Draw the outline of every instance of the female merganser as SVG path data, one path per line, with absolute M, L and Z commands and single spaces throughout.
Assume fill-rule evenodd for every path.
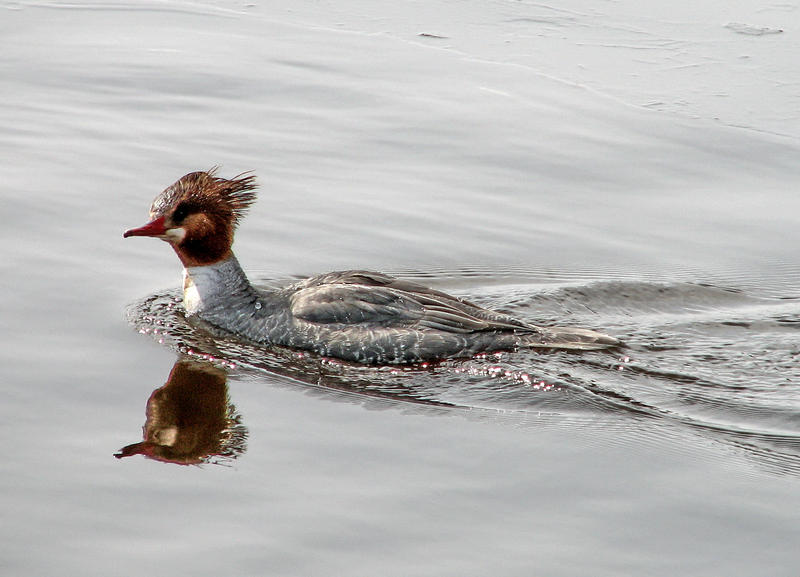
M 170 243 L 184 266 L 183 301 L 187 314 L 255 343 L 280 345 L 356 362 L 380 364 L 415 363 L 525 347 L 593 350 L 619 345 L 619 340 L 597 332 L 577 328 L 539 327 L 442 292 L 375 272 L 356 270 L 336 272 L 316 276 L 279 290 L 265 291 L 252 286 L 232 252 L 234 230 L 255 198 L 255 176 L 242 174 L 231 179 L 219 178 L 214 171 L 189 173 L 164 190 L 152 203 L 149 224 L 126 231 L 123 236 L 152 236 Z

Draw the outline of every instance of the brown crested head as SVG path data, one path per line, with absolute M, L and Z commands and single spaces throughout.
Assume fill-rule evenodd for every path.
M 215 263 L 230 257 L 235 229 L 249 207 L 256 200 L 255 187 L 255 176 L 246 173 L 227 179 L 216 176 L 216 168 L 205 172 L 189 173 L 164 190 L 152 203 L 150 211 L 151 222 L 142 227 L 126 231 L 124 236 L 155 236 L 170 243 L 185 266 L 201 266 Z

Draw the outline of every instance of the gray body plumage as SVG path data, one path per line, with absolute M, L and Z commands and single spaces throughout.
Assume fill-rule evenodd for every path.
M 184 303 L 188 312 L 215 326 L 256 343 L 281 345 L 314 352 L 320 355 L 364 363 L 383 364 L 414 363 L 524 347 L 579 349 L 599 349 L 619 344 L 616 339 L 593 331 L 569 328 L 542 328 L 415 283 L 398 279 L 379 273 L 359 270 L 335 272 L 313 277 L 276 291 L 260 291 L 251 285 L 234 256 L 213 265 L 185 268 Z

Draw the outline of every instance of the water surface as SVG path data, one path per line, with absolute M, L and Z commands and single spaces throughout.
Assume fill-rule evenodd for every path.
M 675 575 L 795 575 L 798 558 L 800 273 L 797 265 L 798 151 L 796 7 L 784 4 L 671 5 L 669 15 L 648 4 L 570 2 L 557 7 L 526 2 L 361 3 L 134 3 L 0 2 L 4 179 L 0 184 L 5 252 L 0 262 L 3 310 L 3 524 L 0 566 L 9 575 L 273 574 L 282 575 Z M 180 265 L 163 242 L 120 238 L 123 230 L 143 223 L 152 197 L 182 174 L 216 165 L 227 175 L 254 169 L 261 184 L 260 199 L 239 230 L 235 250 L 244 267 L 263 286 L 340 268 L 371 268 L 416 280 L 534 322 L 602 329 L 626 341 L 622 350 L 585 353 L 519 351 L 410 368 L 362 368 L 285 350 L 260 351 L 188 324 L 176 299 Z M 122 458 L 112 456 L 146 437 L 174 449 Z

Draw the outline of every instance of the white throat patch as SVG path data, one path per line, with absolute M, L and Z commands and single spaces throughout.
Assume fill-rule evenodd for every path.
M 198 289 L 192 277 L 188 273 L 186 269 L 183 270 L 183 303 L 187 314 L 195 314 L 202 309 L 202 300 Z
M 174 227 L 176 228 L 165 229 L 164 235 L 168 240 L 177 244 L 181 242 L 185 238 L 186 234 L 186 229 L 182 227 Z

